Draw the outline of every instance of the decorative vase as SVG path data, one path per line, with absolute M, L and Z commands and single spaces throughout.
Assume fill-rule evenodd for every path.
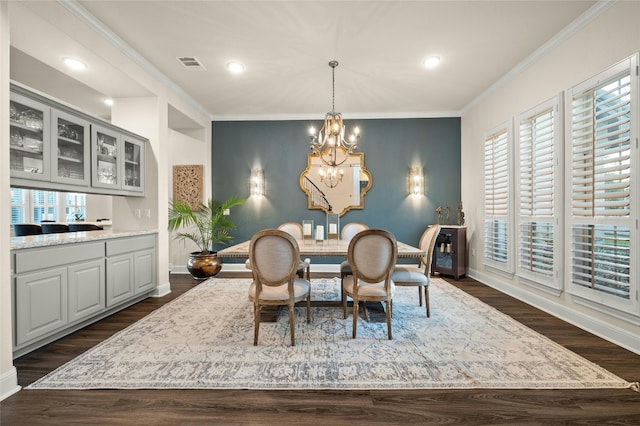
M 188 270 L 195 279 L 205 279 L 214 276 L 219 273 L 222 267 L 222 260 L 218 258 L 216 253 L 203 254 L 200 252 L 192 252 L 189 256 L 187 267 Z

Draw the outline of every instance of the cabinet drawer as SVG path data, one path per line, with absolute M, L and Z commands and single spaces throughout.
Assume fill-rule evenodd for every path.
M 111 256 L 126 253 L 132 252 L 155 247 L 155 235 L 145 235 L 145 236 L 115 239 L 107 241 L 106 246 L 106 252 L 107 256 Z
M 15 273 L 17 274 L 59 266 L 88 260 L 103 257 L 105 252 L 104 242 L 87 243 L 60 245 L 46 248 L 30 249 L 16 252 L 15 257 Z

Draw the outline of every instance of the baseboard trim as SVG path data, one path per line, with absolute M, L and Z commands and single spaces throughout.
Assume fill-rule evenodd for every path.
M 166 282 L 166 283 L 158 285 L 154 291 L 150 294 L 150 297 L 155 297 L 153 298 L 162 297 L 171 293 L 171 286 L 169 282 Z
M 474 269 L 469 269 L 468 276 L 488 286 L 541 310 L 562 320 L 628 350 L 640 355 L 640 336 L 597 318 L 594 318 L 587 313 L 581 312 L 554 301 L 537 295 L 530 292 L 523 288 L 518 287 L 508 282 Z
M 13 365 L 9 370 L 0 375 L 0 401 L 4 400 L 14 394 L 21 390 L 21 386 L 18 385 L 17 376 L 17 370 Z

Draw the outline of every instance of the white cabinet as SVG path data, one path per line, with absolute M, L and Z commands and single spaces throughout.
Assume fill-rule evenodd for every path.
M 105 308 L 105 264 L 104 259 L 100 258 L 95 260 L 72 265 L 68 267 L 68 312 L 69 322 L 79 321 L 98 313 L 102 312 Z
M 94 124 L 92 127 L 92 186 L 96 187 L 116 189 L 120 189 L 122 177 L 121 140 L 119 133 L 114 130 L 106 128 L 102 126 Z
M 156 259 L 156 234 L 144 234 L 103 240 L 14 250 L 11 259 L 14 288 L 14 356 L 19 356 L 48 342 L 140 300 L 150 294 L 157 286 Z
M 107 257 L 107 306 L 112 306 L 131 297 L 151 290 L 156 287 L 156 247 L 155 235 L 147 235 L 143 236 L 108 240 L 106 249 Z
M 123 301 L 128 299 L 134 295 L 133 280 L 134 266 L 133 259 L 133 254 L 130 253 L 122 255 L 107 257 L 107 288 L 106 292 L 107 300 L 107 306 L 114 306 Z
M 22 178 L 39 181 L 49 181 L 51 176 L 50 159 L 50 107 L 42 103 L 16 93 L 10 93 L 10 168 L 11 177 Z
M 52 150 L 51 181 L 86 187 L 90 185 L 90 123 L 86 120 L 56 109 L 51 109 L 52 135 L 51 144 Z
M 10 105 L 10 166 L 12 186 L 38 189 L 132 196 L 144 196 L 145 162 L 146 139 L 40 95 L 32 92 L 21 86 L 12 83 Z
M 16 333 L 15 340 L 16 346 L 35 340 L 63 328 L 68 322 L 67 299 L 68 288 L 66 267 L 57 268 L 20 275 L 16 279 Z

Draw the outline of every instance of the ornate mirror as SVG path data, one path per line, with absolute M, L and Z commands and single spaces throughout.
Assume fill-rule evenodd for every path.
M 336 151 L 338 156 L 347 157 L 343 163 L 334 167 L 330 167 L 323 163 L 320 156 L 327 153 L 317 154 L 309 153 L 307 157 L 308 163 L 307 167 L 300 176 L 300 187 L 308 195 L 308 209 L 321 209 L 327 213 L 332 212 L 341 216 L 351 209 L 364 209 L 364 197 L 366 193 L 372 186 L 372 178 L 370 172 L 365 168 L 364 159 L 364 153 L 355 153 L 347 154 L 346 150 L 340 148 Z

